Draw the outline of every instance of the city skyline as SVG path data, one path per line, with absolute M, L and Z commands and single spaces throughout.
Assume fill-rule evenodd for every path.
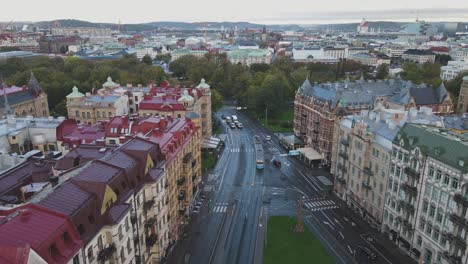
M 64 9 L 59 12 L 46 13 L 37 11 L 46 11 L 45 7 L 49 8 L 60 5 L 60 1 L 55 0 L 28 3 L 30 8 L 14 15 L 11 11 L 0 14 L 0 21 L 7 22 L 29 22 L 46 21 L 60 19 L 74 19 L 95 22 L 113 23 L 134 24 L 165 21 L 196 22 L 209 22 L 242 21 L 267 24 L 324 24 L 357 22 L 364 18 L 377 21 L 413 21 L 418 18 L 427 21 L 468 22 L 468 3 L 461 0 L 448 0 L 442 5 L 435 1 L 414 1 L 409 2 L 401 1 L 383 2 L 377 7 L 374 2 L 351 0 L 353 1 L 332 0 L 325 4 L 313 1 L 293 0 L 286 6 L 279 8 L 264 1 L 257 1 L 253 3 L 243 0 L 222 5 L 213 0 L 205 0 L 194 2 L 183 2 L 184 8 L 179 9 L 175 12 L 164 11 L 175 7 L 168 3 L 146 3 L 141 0 L 136 0 L 134 4 L 130 6 L 111 5 L 107 2 L 96 3 L 89 0 L 83 0 L 81 4 L 69 9 Z M 25 5 L 23 1 L 4 3 L 5 10 L 19 10 Z M 142 6 L 145 10 L 154 10 L 143 12 Z

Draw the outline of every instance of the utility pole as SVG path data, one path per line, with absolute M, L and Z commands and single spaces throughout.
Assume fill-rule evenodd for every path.
M 269 124 L 268 123 L 268 109 L 266 106 L 265 113 L 265 125 Z
M 302 221 L 302 197 L 301 195 L 299 201 L 298 206 L 297 221 L 296 225 L 294 229 L 294 232 L 298 233 L 302 233 L 304 230 L 303 224 Z

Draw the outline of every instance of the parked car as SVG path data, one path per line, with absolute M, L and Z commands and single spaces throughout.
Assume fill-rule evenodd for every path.
M 230 127 L 231 129 L 235 129 L 236 127 L 237 126 L 233 123 L 230 123 Z
M 222 120 L 223 119 L 226 119 L 226 116 L 225 115 L 221 115 Z
M 370 248 L 358 246 L 358 248 L 366 254 L 368 259 L 375 260 L 377 257 L 377 255 L 369 249 Z
M 237 122 L 237 124 L 236 122 L 237 128 L 242 129 L 243 127 L 242 123 Z
M 265 138 L 268 142 L 269 141 L 271 140 L 271 136 L 265 136 Z
M 282 165 L 280 161 L 278 160 L 273 160 L 273 162 L 272 162 L 275 167 L 281 168 L 281 164 Z

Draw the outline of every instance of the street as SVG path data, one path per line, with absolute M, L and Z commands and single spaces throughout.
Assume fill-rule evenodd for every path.
M 198 214 L 194 216 L 186 243 L 187 247 L 176 250 L 169 262 L 174 263 L 227 263 L 262 263 L 263 249 L 266 233 L 267 216 L 278 215 L 296 216 L 298 211 L 298 201 L 302 196 L 302 208 L 303 222 L 321 243 L 328 253 L 339 263 L 411 263 L 411 259 L 404 256 L 396 249 L 391 249 L 380 243 L 380 233 L 372 230 L 347 208 L 344 203 L 333 195 L 323 193 L 316 176 L 329 174 L 323 169 L 311 169 L 305 167 L 293 157 L 288 157 L 286 150 L 279 145 L 277 137 L 264 129 L 262 125 L 233 109 L 224 108 L 216 114 L 219 120 L 222 115 L 237 115 L 244 129 L 232 129 L 222 121 L 227 136 L 225 149 L 212 172 L 204 178 L 204 191 L 206 197 Z M 254 139 L 255 134 L 261 138 L 265 155 L 265 170 L 256 170 Z M 367 248 L 376 255 L 376 259 L 371 259 L 359 248 Z M 273 158 L 282 162 L 281 168 L 276 167 L 270 162 Z M 273 138 L 269 141 L 264 138 L 268 135 Z

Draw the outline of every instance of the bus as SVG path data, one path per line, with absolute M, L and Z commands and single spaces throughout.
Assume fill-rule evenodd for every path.
M 263 147 L 259 136 L 255 135 L 254 138 L 255 147 L 256 155 L 256 167 L 259 171 L 260 170 L 264 169 L 264 158 Z

